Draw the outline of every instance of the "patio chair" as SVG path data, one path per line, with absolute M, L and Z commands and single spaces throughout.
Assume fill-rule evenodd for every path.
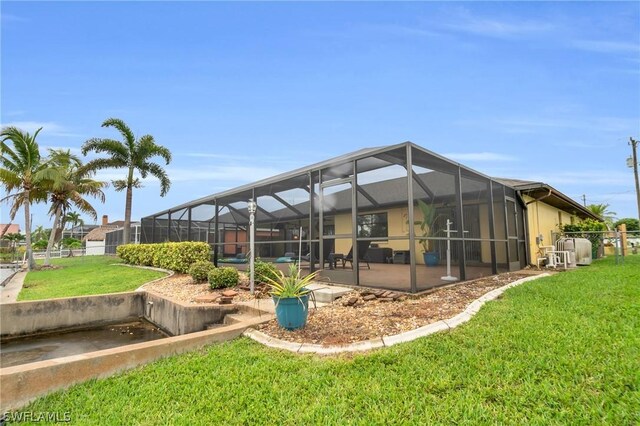
M 371 242 L 369 241 L 357 241 L 358 257 L 358 261 L 366 263 L 368 269 L 370 269 L 369 261 L 368 260 L 367 255 Z M 351 267 L 353 268 L 353 246 L 350 250 L 346 257 L 341 258 L 342 262 L 342 266 L 344 269 L 347 262 L 351 263 Z
M 337 259 L 334 259 L 334 254 L 335 240 L 331 239 L 325 239 L 323 242 L 323 253 L 322 260 L 323 258 L 322 266 L 323 268 L 325 263 L 329 263 L 330 269 L 334 269 L 337 265 Z M 311 258 L 310 253 L 304 256 L 301 256 L 301 260 L 304 260 L 311 263 Z M 314 242 L 315 253 L 318 253 L 319 249 L 319 244 Z M 318 261 L 317 256 L 313 260 L 314 262 Z

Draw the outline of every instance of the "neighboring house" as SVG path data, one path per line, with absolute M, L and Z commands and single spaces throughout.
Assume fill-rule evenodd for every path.
M 564 224 L 572 224 L 576 219 L 592 219 L 601 221 L 602 219 L 587 208 L 551 186 L 545 183 L 514 179 L 496 178 L 496 180 L 512 187 L 521 195 L 527 208 L 527 215 L 529 255 L 529 263 L 535 266 L 540 246 L 548 246 L 553 244 L 553 234 L 559 233 Z
M 0 238 L 7 234 L 18 233 L 20 233 L 20 228 L 18 224 L 9 224 L 7 227 L 7 224 L 0 224 Z M 6 226 L 6 231 L 5 229 Z
M 409 142 L 396 145 L 364 149 L 240 187 L 198 199 L 143 218 L 141 242 L 188 241 L 206 241 L 211 245 L 213 261 L 248 251 L 248 199 L 256 200 L 256 255 L 266 260 L 276 260 L 292 253 L 314 261 L 303 265 L 310 270 L 319 269 L 325 281 L 417 292 L 446 284 L 454 280 L 466 280 L 508 271 L 516 271 L 535 261 L 537 255 L 536 236 L 543 235 L 542 244 L 551 244 L 551 232 L 559 230 L 558 223 L 570 223 L 572 217 L 595 217 L 582 206 L 546 184 L 490 177 Z M 347 262 L 328 262 L 343 257 Z
M 124 220 L 109 222 L 107 215 L 103 215 L 101 225 L 94 225 L 92 229 L 84 236 L 83 240 L 86 245 L 86 255 L 92 255 L 115 254 L 115 247 L 121 243 Z M 131 222 L 131 239 L 133 243 L 139 243 L 140 226 L 140 222 Z
M 91 230 L 84 238 L 86 246 L 86 255 L 105 255 L 106 239 L 106 233 L 117 229 L 117 227 L 112 225 L 107 224 L 99 226 Z

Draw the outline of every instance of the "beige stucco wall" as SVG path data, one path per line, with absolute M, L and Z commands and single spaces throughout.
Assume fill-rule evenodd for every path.
M 523 198 L 528 203 L 527 216 L 529 231 L 529 263 L 535 265 L 538 257 L 540 249 L 536 242 L 536 237 L 540 235 L 544 238 L 541 245 L 546 246 L 552 245 L 552 232 L 558 232 L 561 226 L 572 222 L 572 214 L 544 203 L 544 200 L 536 201 L 531 197 L 524 195 Z

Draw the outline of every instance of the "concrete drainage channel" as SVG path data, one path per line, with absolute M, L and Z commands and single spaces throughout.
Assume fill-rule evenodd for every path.
M 197 305 L 187 304 L 147 291 L 2 304 L 0 312 L 0 338 L 2 345 L 0 352 L 0 362 L 12 365 L 0 367 L 0 411 L 15 409 L 42 395 L 93 378 L 106 377 L 118 372 L 138 366 L 160 358 L 188 351 L 213 343 L 229 340 L 241 335 L 247 328 L 270 320 L 273 316 L 254 307 L 243 305 Z M 63 353 L 67 356 L 46 359 L 48 355 L 55 356 L 56 352 L 51 350 L 52 346 L 70 346 L 57 353 Z M 104 334 L 112 333 L 114 342 L 104 342 Z M 87 352 L 87 348 L 101 348 L 102 344 L 109 348 Z M 140 343 L 126 344 L 137 339 Z

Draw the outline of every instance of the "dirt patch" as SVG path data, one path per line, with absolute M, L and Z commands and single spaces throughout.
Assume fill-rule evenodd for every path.
M 372 339 L 387 335 L 392 335 L 415 329 L 434 322 L 452 317 L 463 311 L 470 303 L 490 291 L 530 275 L 530 274 L 507 273 L 462 283 L 435 291 L 427 295 L 409 298 L 399 297 L 392 301 L 385 297 L 366 301 L 368 291 L 355 290 L 330 304 L 318 309 L 311 309 L 308 322 L 304 329 L 293 331 L 288 331 L 278 326 L 276 320 L 257 326 L 259 330 L 273 337 L 293 342 L 329 345 L 350 343 Z

